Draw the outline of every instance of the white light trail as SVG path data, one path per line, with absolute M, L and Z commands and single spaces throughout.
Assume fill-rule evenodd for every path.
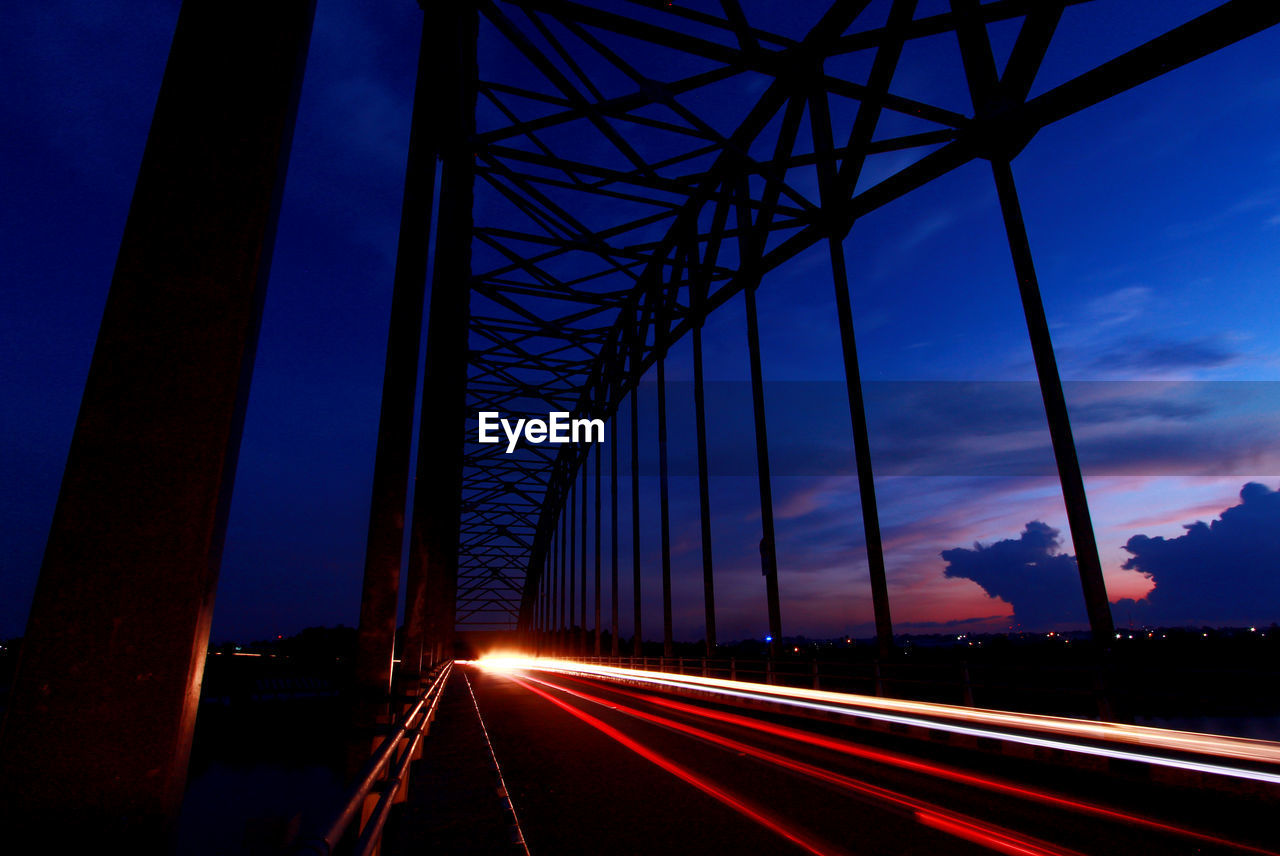
M 1280 773 L 1061 739 L 1072 738 L 1275 765 L 1280 765 L 1280 744 L 1274 742 L 1075 719 L 795 688 L 579 663 L 573 661 L 513 656 L 485 657 L 477 664 L 486 669 L 561 673 L 716 693 L 877 721 L 934 729 L 964 735 L 1008 741 L 1038 747 L 1280 785 Z

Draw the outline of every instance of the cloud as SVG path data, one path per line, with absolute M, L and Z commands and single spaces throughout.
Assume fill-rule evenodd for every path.
M 1153 302 L 1153 294 L 1150 288 L 1143 286 L 1127 286 L 1090 300 L 1086 307 L 1096 326 L 1105 327 L 1124 323 L 1142 316 Z
M 1234 361 L 1240 357 L 1239 353 L 1210 338 L 1201 338 L 1189 341 L 1159 341 L 1136 343 L 1129 341 L 1119 342 L 1097 354 L 1090 364 L 1090 368 L 1112 372 L 1138 370 L 1157 373 L 1198 369 L 1218 368 Z
M 1154 581 L 1154 588 L 1141 599 L 1122 599 L 1113 604 L 1113 613 L 1144 625 L 1239 626 L 1276 621 L 1275 605 L 1280 602 L 1280 492 L 1250 481 L 1240 491 L 1240 504 L 1226 509 L 1212 523 L 1197 522 L 1184 526 L 1186 534 L 1173 538 L 1133 535 L 1123 547 L 1130 555 L 1122 569 L 1139 573 Z M 1083 625 L 1084 607 L 1075 557 L 1060 551 L 1059 531 L 1038 520 L 1027 523 L 1019 538 L 941 551 L 946 564 L 945 577 L 973 580 L 990 596 L 1011 604 L 1016 622 L 1028 631 Z
M 1273 211 L 1280 200 L 1280 186 L 1264 186 L 1239 199 L 1233 203 L 1212 214 L 1198 217 L 1195 220 L 1171 224 L 1165 231 L 1169 238 L 1176 241 L 1181 241 L 1211 233 L 1226 227 L 1237 228 L 1245 223 L 1256 222 L 1255 218 L 1262 216 L 1264 224 L 1270 223 L 1265 212 Z
M 1146 285 L 1129 285 L 1100 295 L 1084 303 L 1054 327 L 1055 348 L 1061 373 L 1065 377 L 1152 381 L 1170 378 L 1196 378 L 1240 363 L 1253 355 L 1245 347 L 1241 336 L 1225 330 L 1190 336 L 1174 332 L 1179 329 L 1192 329 L 1183 324 L 1185 312 L 1175 317 L 1167 314 L 1189 298 L 1166 285 L 1159 294 Z M 1213 283 L 1188 281 L 1183 287 L 1193 286 L 1200 292 Z M 1106 273 L 1107 277 L 1130 274 L 1128 267 Z
M 959 548 L 942 551 L 941 556 L 947 563 L 945 577 L 971 580 L 983 588 L 989 596 L 1003 600 L 1013 606 L 1016 623 L 1026 630 L 1039 630 L 1080 623 L 1085 614 L 1075 557 L 1058 552 L 1060 546 L 1059 531 L 1040 521 L 1027 522 L 1020 538 L 1003 540 L 987 545 L 975 543 L 973 549 Z
M 1064 384 L 1080 459 L 1088 475 L 1256 474 L 1269 472 L 1280 451 L 1275 441 L 1280 423 L 1280 383 L 1211 381 L 1077 381 Z M 1034 381 L 871 381 L 863 384 L 875 475 L 1056 475 L 1040 390 Z M 766 383 L 770 464 L 774 475 L 853 475 L 855 467 L 845 385 L 831 380 Z M 755 475 L 756 459 L 749 383 L 716 382 L 707 384 L 708 430 L 716 435 L 709 460 L 712 474 Z M 691 384 L 668 381 L 668 405 L 673 436 L 683 436 L 681 426 L 693 426 Z M 693 444 L 672 442 L 670 472 L 692 476 L 698 470 Z M 644 386 L 642 412 L 645 434 L 655 433 L 649 385 Z M 647 443 L 641 454 L 642 473 L 656 473 L 656 452 Z
M 1063 384 L 1080 461 L 1087 477 L 1200 475 L 1252 477 L 1280 472 L 1280 383 L 1273 381 L 1160 381 L 1069 381 Z M 896 476 L 1058 476 L 1040 391 L 1035 381 L 869 381 L 863 384 L 875 478 Z M 765 384 L 770 465 L 773 476 L 852 477 L 856 470 L 845 383 L 838 381 L 773 381 Z M 755 476 L 757 459 L 749 382 L 719 381 L 706 384 L 711 475 Z M 669 469 L 672 476 L 697 474 L 692 383 L 668 381 Z M 654 384 L 641 384 L 641 430 L 644 437 L 656 436 Z M 641 473 L 657 475 L 657 445 L 646 440 L 640 451 Z M 804 515 L 815 498 L 796 497 L 796 505 L 777 504 L 776 512 L 785 519 Z
M 1199 521 L 1185 526 L 1186 534 L 1172 539 L 1134 535 L 1123 547 L 1131 556 L 1122 567 L 1152 576 L 1156 587 L 1141 601 L 1121 601 L 1116 607 L 1133 609 L 1134 619 L 1150 624 L 1237 625 L 1276 620 L 1275 605 L 1280 602 L 1280 493 L 1252 481 L 1240 490 L 1240 504 L 1226 509 L 1211 524 Z

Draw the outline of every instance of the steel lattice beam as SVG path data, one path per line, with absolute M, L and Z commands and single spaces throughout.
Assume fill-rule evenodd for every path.
M 1028 101 L 1028 95 L 1064 9 L 1087 0 L 958 2 L 943 14 L 917 16 L 914 2 L 895 2 L 883 26 L 857 27 L 866 2 L 837 2 L 800 39 L 762 29 L 735 0 L 720 2 L 720 14 L 658 2 L 572 2 L 568 0 L 476 0 L 482 22 L 479 90 L 482 106 L 472 139 L 477 189 L 469 337 L 468 410 L 537 417 L 555 409 L 609 419 L 646 370 L 705 316 L 788 260 L 823 240 L 838 243 L 857 219 L 976 159 L 1008 159 L 1021 150 L 1039 129 L 1280 21 L 1280 6 L 1234 0 Z M 473 431 L 465 447 L 459 566 L 459 626 L 514 626 L 519 614 L 529 620 L 553 531 L 586 452 L 580 448 L 522 447 L 509 456 L 500 447 L 475 443 Z M 969 114 L 894 92 L 892 81 L 908 42 L 953 33 L 971 69 L 991 23 L 1019 18 L 1022 24 L 1008 63 L 984 80 L 972 79 L 977 107 Z M 867 158 L 886 152 L 918 152 L 918 159 L 872 186 L 858 185 Z M 846 79 L 825 69 L 828 59 L 873 51 L 866 79 Z M 919 132 L 876 139 L 883 112 L 900 112 L 924 123 Z M 690 105 L 711 89 L 739 119 L 728 129 Z M 819 106 L 813 140 L 800 150 L 789 140 L 805 111 Z M 848 136 L 832 140 L 831 116 L 838 104 L 852 118 Z M 820 194 L 794 177 L 811 167 L 824 177 Z M 688 58 L 679 72 L 666 71 L 676 57 Z

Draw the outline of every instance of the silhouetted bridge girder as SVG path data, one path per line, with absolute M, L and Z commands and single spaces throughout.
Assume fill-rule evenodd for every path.
M 516 629 L 529 649 L 564 642 L 562 629 L 586 622 L 588 554 L 593 562 L 595 652 L 601 641 L 601 520 L 616 534 L 619 465 L 637 471 L 635 389 L 654 370 L 664 439 L 664 357 L 675 340 L 692 339 L 708 649 L 716 643 L 700 327 L 707 316 L 741 293 L 746 308 L 770 633 L 782 636 L 755 292 L 773 270 L 808 249 L 826 243 L 838 316 L 877 634 L 882 651 L 893 640 L 843 241 L 858 219 L 977 159 L 990 162 L 1019 286 L 1093 633 L 1109 638 L 1113 628 L 1087 501 L 1010 162 L 1042 128 L 1280 22 L 1280 3 L 1233 0 L 1039 95 L 1028 97 L 1064 9 L 1078 2 L 951 0 L 948 12 L 918 16 L 914 0 L 891 0 L 883 23 L 863 24 L 871 2 L 834 2 L 801 38 L 759 28 L 739 0 L 687 7 L 649 0 L 585 3 L 562 0 L 462 0 L 425 4 L 382 398 L 360 621 L 358 675 L 366 727 L 388 716 L 392 690 L 416 696 L 430 670 L 452 657 L 454 629 Z M 104 823 L 135 837 L 138 849 L 161 839 L 181 800 L 260 314 L 315 1 L 185 0 L 153 121 L 61 489 L 0 748 L 1 803 L 22 819 L 64 819 L 71 804 L 83 831 Z M 963 113 L 893 92 L 891 82 L 910 41 L 950 34 L 957 40 L 973 109 Z M 607 468 L 599 446 L 478 444 L 474 426 L 479 410 L 515 418 L 561 411 L 609 420 Z M 665 651 L 672 650 L 666 444 L 659 439 Z M 414 483 L 402 663 L 392 672 L 405 516 L 410 482 Z M 987 25 L 1022 19 L 1007 64 L 996 66 Z M 868 159 L 887 152 L 916 158 L 875 184 L 861 183 Z M 617 536 L 612 537 L 610 631 L 619 654 Z M 909 116 L 920 130 L 886 138 L 876 133 L 886 112 Z M 637 480 L 631 478 L 632 584 L 639 591 Z M 869 56 L 865 78 L 838 72 L 843 56 Z M 424 375 L 417 373 L 428 280 L 431 285 Z M 618 450 L 616 422 L 631 419 L 631 449 Z M 421 407 L 416 474 L 409 474 L 416 408 Z M 642 641 L 639 596 L 635 598 L 635 646 Z

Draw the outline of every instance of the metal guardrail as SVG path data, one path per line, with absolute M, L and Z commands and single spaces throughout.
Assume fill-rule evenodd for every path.
M 331 856 L 352 823 L 362 811 L 367 798 L 378 787 L 381 791 L 378 801 L 363 828 L 352 852 L 357 856 L 369 856 L 376 851 L 397 793 L 406 781 L 409 767 L 434 716 L 453 665 L 450 659 L 435 668 L 428 677 L 430 683 L 363 767 L 357 777 L 355 786 L 344 805 L 318 835 L 306 836 L 293 851 L 300 856 Z

